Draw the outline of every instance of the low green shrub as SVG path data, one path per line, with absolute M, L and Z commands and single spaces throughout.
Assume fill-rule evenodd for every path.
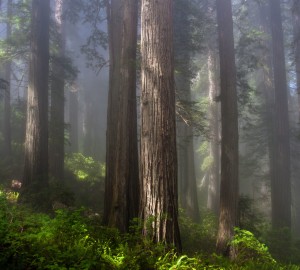
M 273 265 L 277 263 L 272 257 L 269 251 L 267 246 L 259 241 L 255 238 L 254 234 L 246 230 L 238 229 L 240 228 L 235 228 L 235 235 L 233 239 L 230 244 L 234 247 L 237 253 L 237 258 L 236 256 L 235 262 L 242 265 L 250 261 L 264 264 L 268 264 Z
M 189 269 L 232 270 L 268 270 L 300 270 L 300 266 L 292 265 L 282 265 L 273 260 L 265 245 L 261 244 L 250 232 L 237 229 L 232 244 L 237 246 L 240 255 L 235 262 L 223 257 L 209 252 L 195 253 L 189 255 L 177 254 L 175 250 L 162 244 L 155 244 L 149 239 L 141 237 L 141 223 L 137 220 L 133 221 L 130 233 L 121 235 L 117 230 L 101 226 L 98 218 L 91 217 L 85 209 L 72 210 L 68 209 L 57 210 L 54 216 L 36 213 L 27 208 L 8 201 L 5 192 L 0 191 L 0 269 L 13 270 L 35 269 L 40 270 L 48 269 L 55 270 L 84 270 L 123 270 L 127 269 L 138 270 L 156 269 L 161 270 Z M 200 236 L 211 235 L 211 230 L 202 224 L 202 232 L 197 232 Z M 194 237 L 196 232 L 190 231 Z M 193 229 L 191 223 L 188 228 Z

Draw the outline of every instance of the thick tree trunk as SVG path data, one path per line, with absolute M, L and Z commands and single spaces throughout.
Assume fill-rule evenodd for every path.
M 29 75 L 29 81 L 27 103 L 26 140 L 25 138 L 25 163 L 22 187 L 23 189 L 23 195 L 32 188 L 38 193 L 42 188 L 46 187 L 48 182 L 48 83 L 49 61 L 49 35 L 50 5 L 49 0 L 32 0 L 32 6 L 31 41 L 31 49 Z M 40 202 L 31 202 L 37 204 Z
M 142 84 L 141 107 L 141 180 L 142 184 L 141 193 L 141 210 L 140 215 L 143 221 L 143 235 L 150 237 L 156 242 L 163 242 L 169 244 L 173 244 L 180 250 L 181 246 L 178 222 L 177 173 L 175 110 L 173 47 L 172 11 L 173 9 L 172 0 L 160 0 L 156 1 L 148 0 L 142 0 L 142 15 L 141 19 L 142 31 L 141 49 L 142 61 Z
M 273 55 L 274 88 L 275 92 L 274 123 L 274 156 L 276 157 L 274 165 L 274 177 L 271 183 L 272 215 L 272 226 L 276 229 L 284 227 L 291 228 L 291 193 L 290 170 L 289 122 L 288 107 L 288 98 L 286 74 L 282 24 L 280 2 L 279 0 L 270 0 L 269 2 Z
M 5 65 L 5 78 L 8 82 L 7 86 L 5 90 L 4 101 L 4 149 L 4 153 L 7 158 L 10 158 L 12 153 L 11 152 L 11 99 L 11 89 L 10 85 L 11 77 L 11 63 L 9 60 Z M 7 17 L 10 19 L 12 15 L 12 0 L 8 0 L 7 5 Z M 6 34 L 8 39 L 11 35 L 11 26 L 10 22 L 8 22 L 6 28 L 7 26 L 7 32 Z
M 110 57 L 110 79 L 107 121 L 106 175 L 105 188 L 104 215 L 104 223 L 109 226 L 116 227 L 122 232 L 128 231 L 129 227 L 129 221 L 133 218 L 138 216 L 139 202 L 139 183 L 138 160 L 137 133 L 136 88 L 136 55 L 137 33 L 137 22 L 138 8 L 136 0 L 110 0 L 111 4 L 108 7 L 108 18 L 110 41 L 109 39 Z
M 219 227 L 217 241 L 217 251 L 231 257 L 235 256 L 235 252 L 233 248 L 227 245 L 234 235 L 234 227 L 238 225 L 238 195 L 239 191 L 238 174 L 238 121 L 237 102 L 236 79 L 233 30 L 232 11 L 231 0 L 217 0 L 217 15 L 219 39 L 220 63 L 221 95 L 221 120 L 222 124 L 221 161 L 221 175 L 220 198 L 220 204 Z
M 208 194 L 207 207 L 217 215 L 219 214 L 220 192 L 220 142 L 219 135 L 220 137 L 219 122 L 219 104 L 215 101 L 218 95 L 216 83 L 216 74 L 217 70 L 216 65 L 216 61 L 213 50 L 209 47 L 208 56 L 208 73 L 209 89 L 210 111 L 210 155 L 213 162 L 209 172 Z
M 57 51 L 53 56 L 52 67 L 51 90 L 50 125 L 49 158 L 50 164 L 50 172 L 51 176 L 58 180 L 63 180 L 64 176 L 64 74 L 63 59 L 65 47 L 63 25 L 62 17 L 63 15 L 63 0 L 56 0 L 55 5 L 55 22 L 56 26 L 59 36 L 59 41 Z

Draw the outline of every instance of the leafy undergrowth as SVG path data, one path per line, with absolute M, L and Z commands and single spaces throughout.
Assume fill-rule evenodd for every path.
M 0 191 L 0 269 L 12 270 L 25 269 L 133 269 L 158 269 L 162 270 L 189 269 L 272 269 L 282 269 L 299 270 L 300 268 L 292 265 L 286 266 L 278 264 L 270 255 L 266 246 L 260 243 L 250 232 L 236 229 L 236 236 L 232 244 L 236 246 L 240 252 L 235 262 L 230 261 L 223 257 L 203 252 L 191 255 L 179 255 L 173 250 L 166 250 L 163 245 L 155 245 L 150 241 L 139 236 L 140 229 L 137 222 L 133 223 L 130 234 L 120 235 L 118 231 L 101 226 L 99 217 L 88 212 L 83 209 L 75 210 L 58 210 L 53 218 L 44 214 L 33 213 L 28 209 L 7 201 L 6 193 Z M 192 229 L 206 230 L 205 226 L 201 228 L 196 227 Z M 204 238 L 205 230 L 201 237 Z M 206 250 L 203 246 L 201 250 Z

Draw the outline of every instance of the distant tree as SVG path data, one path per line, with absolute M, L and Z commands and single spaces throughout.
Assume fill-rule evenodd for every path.
M 192 101 L 191 94 L 191 80 L 193 76 L 192 65 L 192 55 L 199 51 L 199 46 L 195 45 L 196 41 L 193 32 L 194 27 L 192 18 L 196 19 L 199 14 L 195 15 L 195 6 L 192 1 L 182 0 L 176 0 L 174 3 L 174 44 L 175 66 L 176 71 L 175 78 L 178 103 L 180 103 L 185 107 L 190 106 Z M 188 119 L 188 115 L 183 115 L 178 112 L 177 136 L 178 166 L 179 200 L 180 206 L 184 209 L 186 214 L 195 222 L 199 222 L 200 220 L 195 169 L 194 150 L 194 144 L 193 123 Z
M 297 132 L 297 136 L 296 138 L 297 142 L 297 146 L 295 150 L 299 153 L 300 151 L 299 140 L 300 128 L 299 130 L 300 116 L 300 1 L 295 0 L 292 2 L 293 28 L 293 43 L 294 55 L 296 75 L 296 92 L 298 100 L 298 111 Z M 294 193 L 293 200 L 295 216 L 294 224 L 294 228 L 296 236 L 300 237 L 300 199 L 298 195 L 300 191 L 299 169 L 294 172 L 296 176 L 293 184 L 294 188 L 293 187 Z M 298 165 L 298 158 L 295 163 Z
M 236 73 L 234 47 L 232 12 L 231 0 L 217 0 L 217 16 L 219 39 L 220 69 L 221 93 L 221 121 L 222 125 L 221 158 L 221 172 L 220 203 L 219 226 L 217 241 L 217 251 L 230 257 L 235 257 L 235 249 L 228 245 L 234 233 L 234 227 L 238 225 L 238 195 L 239 191 L 238 176 L 238 119 L 237 102 L 236 79 Z
M 220 184 L 220 137 L 219 104 L 216 100 L 218 96 L 218 88 L 216 84 L 217 81 L 216 78 L 217 69 L 216 64 L 216 53 L 214 48 L 210 45 L 208 51 L 208 76 L 209 90 L 210 112 L 209 118 L 210 122 L 210 151 L 211 163 L 209 174 L 208 190 L 208 194 L 207 207 L 211 210 L 216 214 L 220 213 L 219 212 Z
M 272 50 L 271 45 L 272 45 L 270 29 L 270 22 L 269 9 L 268 4 L 263 2 L 258 5 L 257 20 L 259 29 L 263 35 L 262 48 L 258 54 L 260 58 L 260 67 L 258 70 L 256 78 L 258 90 L 261 94 L 262 98 L 262 105 L 264 106 L 261 117 L 262 121 L 261 122 L 263 126 L 263 141 L 258 142 L 258 139 L 256 138 L 256 143 L 260 149 L 264 148 L 264 143 L 267 152 L 268 160 L 268 171 L 269 177 L 267 180 L 267 185 L 274 180 L 274 168 L 275 164 L 274 147 L 274 82 L 273 78 L 272 55 Z M 257 127 L 255 132 L 258 133 Z
M 289 118 L 288 109 L 288 97 L 284 50 L 282 23 L 280 0 L 269 0 L 271 32 L 272 41 L 274 84 L 275 97 L 274 104 L 274 158 L 274 177 L 271 183 L 272 216 L 272 224 L 275 229 L 286 227 L 291 228 L 291 191 L 290 168 Z
M 10 157 L 12 149 L 11 148 L 11 82 L 10 84 L 11 78 L 11 60 L 7 60 L 5 64 L 5 77 L 8 83 L 6 85 L 4 93 L 4 153 L 6 157 Z M 9 39 L 12 33 L 12 29 L 10 20 L 12 19 L 12 0 L 8 0 L 7 3 L 7 18 L 8 20 L 6 24 L 6 38 Z
M 172 23 L 173 19 L 173 1 L 169 0 L 161 0 L 157 1 L 147 0 L 142 0 L 141 23 L 142 30 L 141 37 L 142 75 L 141 116 L 141 162 L 140 171 L 142 187 L 141 188 L 141 202 L 140 215 L 143 221 L 143 234 L 148 237 L 152 238 L 154 242 L 161 242 L 169 244 L 173 244 L 180 250 L 181 245 L 178 221 L 177 180 L 176 132 L 175 123 L 175 102 L 174 79 L 173 44 L 172 45 L 173 35 Z
M 55 28 L 57 32 L 57 39 L 53 45 L 53 52 L 51 64 L 51 97 L 49 135 L 49 167 L 51 176 L 58 180 L 63 180 L 64 176 L 64 83 L 65 85 L 64 76 L 64 66 L 63 64 L 64 60 L 65 42 L 64 22 L 62 17 L 64 9 L 64 0 L 55 0 L 55 9 L 54 16 Z
M 90 156 L 98 160 L 103 158 L 101 150 L 106 147 L 98 143 L 101 139 L 102 127 L 99 125 L 101 121 L 99 117 L 93 117 L 103 111 L 99 105 L 99 98 L 106 88 L 106 81 L 101 82 L 101 87 L 95 91 L 93 84 L 93 76 L 86 76 L 91 74 L 90 70 L 96 71 L 97 76 L 108 63 L 105 54 L 103 56 L 103 49 L 106 50 L 108 43 L 108 36 L 105 28 L 107 16 L 105 11 L 106 7 L 106 0 L 97 0 L 89 1 L 74 0 L 70 1 L 65 1 L 66 9 L 65 7 L 64 18 L 66 18 L 66 29 L 69 29 L 66 33 L 68 40 L 67 45 L 67 49 L 75 49 L 80 38 L 83 43 L 80 47 L 81 54 L 86 57 L 85 66 L 89 69 L 81 73 L 85 75 L 75 83 L 71 82 L 69 88 L 71 92 L 67 95 L 74 98 L 67 98 L 67 106 L 72 112 L 69 118 L 70 122 L 69 128 L 70 142 L 71 146 L 68 150 L 73 151 L 78 148 L 78 139 L 80 142 L 80 149 L 85 155 Z M 71 102 L 71 100 L 75 101 L 75 99 L 79 99 L 81 108 L 75 113 L 76 102 Z M 84 89 L 79 89 L 77 85 L 84 86 Z M 78 31 L 79 28 L 84 31 Z M 86 34 L 81 35 L 83 32 Z
M 264 45 L 265 49 L 261 53 L 261 68 L 259 71 L 259 77 L 258 77 L 260 89 L 262 92 L 264 98 L 265 110 L 265 120 L 266 130 L 269 161 L 269 169 L 270 181 L 274 183 L 274 168 L 275 164 L 274 139 L 274 88 L 273 71 L 272 62 L 271 43 L 272 43 L 270 35 L 270 23 L 269 8 L 267 3 L 261 3 L 259 6 L 258 16 L 259 18 L 260 29 L 265 36 L 264 41 Z
M 78 132 L 79 118 L 78 120 L 79 114 L 79 102 L 78 98 L 79 94 L 79 88 L 78 83 L 74 82 L 70 85 L 69 94 L 69 120 L 70 128 L 69 132 L 70 150 L 72 153 L 76 153 L 79 151 Z
M 136 0 L 110 0 L 107 9 L 110 58 L 110 67 L 109 90 L 107 118 L 106 165 L 105 195 L 104 208 L 104 223 L 109 226 L 116 227 L 123 232 L 128 231 L 130 219 L 138 216 L 139 202 L 139 183 L 138 160 L 137 133 L 136 89 L 136 55 L 137 33 L 137 22 L 138 8 Z
M 294 39 L 293 46 L 294 44 L 295 60 L 296 72 L 297 86 L 298 102 L 300 105 L 300 3 L 298 0 L 294 0 L 292 8 L 293 20 Z M 299 113 L 299 120 L 300 118 L 300 111 Z
M 27 103 L 26 136 L 25 143 L 25 157 L 24 172 L 22 182 L 22 187 L 21 200 L 31 199 L 30 203 L 37 205 L 42 202 L 36 201 L 32 201 L 32 195 L 39 192 L 48 185 L 48 83 L 49 61 L 49 31 L 50 9 L 50 0 L 32 0 L 32 6 L 31 29 L 31 45 L 29 75 L 29 81 Z

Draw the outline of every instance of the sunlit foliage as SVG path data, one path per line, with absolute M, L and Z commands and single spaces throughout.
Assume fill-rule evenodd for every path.
M 68 169 L 74 173 L 76 177 L 79 181 L 98 182 L 105 176 L 105 165 L 100 163 L 96 161 L 91 157 L 85 157 L 83 154 L 79 153 L 74 153 L 74 154 L 67 156 L 65 160 L 65 164 Z
M 122 235 L 116 230 L 102 227 L 97 216 L 89 214 L 85 209 L 72 210 L 68 209 L 58 210 L 53 217 L 43 214 L 33 213 L 28 209 L 12 203 L 7 200 L 7 194 L 2 190 L 0 194 L 0 269 L 7 269 L 110 269 L 158 269 L 162 270 L 169 269 L 250 269 L 282 269 L 299 270 L 299 266 L 278 264 L 271 256 L 266 246 L 260 243 L 253 234 L 247 231 L 236 229 L 236 235 L 232 244 L 239 246 L 240 254 L 236 261 L 232 262 L 220 256 L 207 252 L 189 255 L 177 254 L 175 250 L 169 249 L 160 244 L 154 244 L 148 239 L 141 238 L 139 232 L 140 228 L 138 220 L 132 224 L 130 234 Z M 197 237 L 209 239 L 213 234 L 215 221 L 207 214 L 207 221 L 201 226 L 194 225 L 187 219 L 182 216 L 181 223 L 185 224 L 181 228 L 185 233 L 182 237 L 196 240 Z M 202 250 L 208 249 L 209 242 L 202 242 Z
M 105 174 L 105 164 L 99 162 L 95 160 L 91 157 L 87 157 L 80 153 L 74 153 L 69 155 L 65 158 L 65 162 L 66 176 L 65 184 L 73 193 L 75 197 L 75 205 L 87 207 L 99 211 L 103 209 L 104 180 Z

